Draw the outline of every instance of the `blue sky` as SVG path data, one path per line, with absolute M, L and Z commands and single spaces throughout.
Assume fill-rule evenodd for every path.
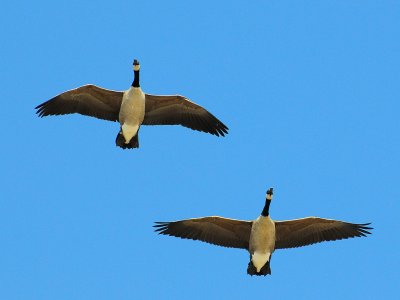
M 399 274 L 399 242 L 397 237 L 400 191 L 399 183 L 400 37 L 399 1 L 203 1 L 196 3 L 177 1 L 14 1 L 4 0 L 0 12 L 1 40 L 0 59 L 3 112 L 0 122 L 2 129 L 0 197 L 0 299 L 139 299 L 174 298 L 209 299 L 257 297 L 311 299 L 371 299 L 396 297 Z M 354 222 L 372 222 L 375 229 L 370 237 L 275 252 L 271 265 L 273 276 L 257 278 L 246 275 L 248 255 L 245 251 L 217 247 L 197 242 L 155 235 L 152 228 L 153 222 L 212 215 L 243 219 L 255 219 L 262 210 L 266 188 L 276 188 L 270 215 L 277 220 L 304 217 L 312 215 Z M 134 78 L 131 66 L 134 57 L 141 61 L 141 86 L 145 92 L 157 94 L 182 94 L 207 108 L 231 128 L 228 137 L 219 138 L 178 127 L 145 127 L 140 130 L 140 150 L 123 151 L 114 145 L 118 124 L 76 115 L 38 119 L 33 107 L 63 91 L 88 83 L 119 90 L 127 89 Z

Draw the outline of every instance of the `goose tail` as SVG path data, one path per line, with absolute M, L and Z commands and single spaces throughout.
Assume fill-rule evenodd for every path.
M 133 137 L 132 138 L 129 143 L 125 143 L 125 139 L 122 133 L 122 129 L 118 134 L 116 138 L 116 146 L 117 146 L 123 149 L 128 149 L 139 148 L 139 144 L 138 133 Z
M 247 272 L 250 276 L 256 275 L 254 276 L 262 276 L 271 275 L 270 260 L 267 261 L 265 265 L 261 268 L 259 272 L 257 272 L 257 270 L 255 266 L 253 264 L 251 260 L 250 261 L 248 265 Z

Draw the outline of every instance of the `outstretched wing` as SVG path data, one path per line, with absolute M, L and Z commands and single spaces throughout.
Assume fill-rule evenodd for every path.
M 275 249 L 292 248 L 305 246 L 326 241 L 332 241 L 356 237 L 366 236 L 372 228 L 367 226 L 371 223 L 360 224 L 356 224 L 333 220 L 314 217 L 309 217 L 305 218 L 286 221 L 275 221 L 276 231 L 276 240 Z
M 36 113 L 41 117 L 52 115 L 60 115 L 77 113 L 88 116 L 111 121 L 117 121 L 122 100 L 123 92 L 109 90 L 98 87 L 94 85 L 85 85 L 78 88 L 70 90 L 60 94 L 34 108 L 37 109 Z
M 160 234 L 173 236 L 187 239 L 198 240 L 212 244 L 225 247 L 248 249 L 251 230 L 252 222 L 224 218 L 216 216 L 209 217 L 197 218 L 171 222 L 156 222 L 155 231 Z
M 218 136 L 223 136 L 228 133 L 228 127 L 225 125 L 213 115 L 205 109 L 184 97 L 179 95 L 162 96 L 145 94 L 146 101 L 145 114 L 144 120 L 142 124 L 147 125 L 181 125 L 196 130 L 212 134 Z

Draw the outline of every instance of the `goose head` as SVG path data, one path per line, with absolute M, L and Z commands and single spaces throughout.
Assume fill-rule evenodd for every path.
M 266 201 L 272 201 L 273 193 L 273 189 L 272 187 L 268 189 L 266 193 Z
M 139 71 L 140 69 L 140 65 L 137 59 L 134 59 L 133 66 L 133 70 L 135 71 Z

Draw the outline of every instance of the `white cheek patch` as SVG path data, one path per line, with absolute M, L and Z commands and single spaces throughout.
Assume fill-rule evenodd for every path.
M 139 71 L 140 69 L 140 65 L 134 65 L 133 68 L 134 71 Z

